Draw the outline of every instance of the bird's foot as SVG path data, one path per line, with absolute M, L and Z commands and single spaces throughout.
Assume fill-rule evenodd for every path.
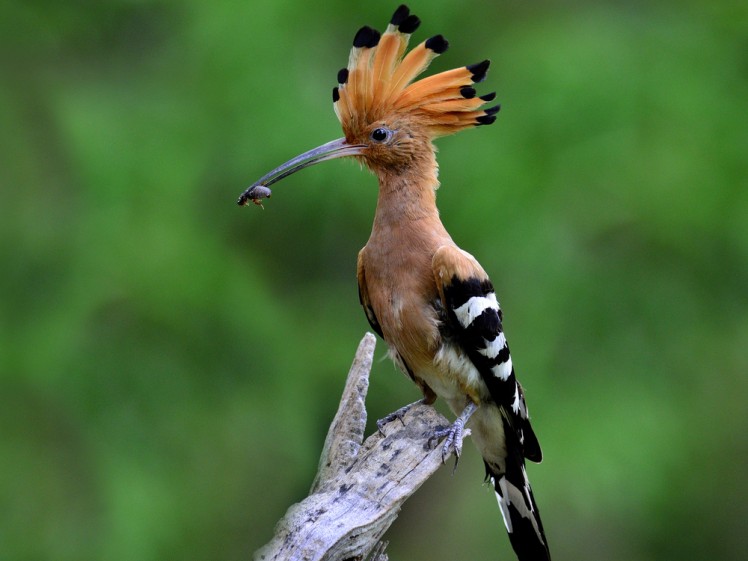
M 428 441 L 429 446 L 434 447 L 436 443 L 443 438 L 445 438 L 442 450 L 442 462 L 445 463 L 451 454 L 455 454 L 455 470 L 461 455 L 463 438 L 470 432 L 464 429 L 464 421 L 458 418 L 453 424 L 447 427 L 438 429 L 434 431 Z
M 404 406 L 376 421 L 376 423 L 380 434 L 384 435 L 383 429 L 385 425 L 389 423 L 394 420 L 398 420 L 404 425 L 403 418 L 411 408 L 417 405 L 425 403 L 423 399 Z
M 465 425 L 477 407 L 474 403 L 470 402 L 465 408 L 452 425 L 445 428 L 437 429 L 428 440 L 429 445 L 445 437 L 444 444 L 442 450 L 442 460 L 444 464 L 452 453 L 456 456 L 454 469 L 455 471 L 461 455 L 463 438 L 471 432 L 465 429 Z

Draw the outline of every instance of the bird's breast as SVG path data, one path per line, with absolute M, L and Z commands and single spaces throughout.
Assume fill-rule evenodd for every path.
M 438 396 L 444 399 L 456 413 L 460 412 L 469 399 L 477 404 L 484 400 L 487 390 L 479 373 L 458 345 L 452 343 L 445 335 L 444 324 L 446 320 L 433 271 L 433 256 L 438 248 L 436 244 L 432 251 L 409 252 L 406 243 L 393 250 L 392 246 L 382 249 L 373 244 L 365 248 L 363 257 L 370 304 L 381 328 L 383 336 L 392 351 L 401 358 L 410 374 L 427 385 Z
M 363 263 L 371 306 L 378 320 L 387 343 L 405 359 L 412 370 L 419 365 L 432 361 L 440 340 L 439 324 L 440 319 L 434 305 L 438 293 L 432 270 L 433 251 L 409 251 L 409 245 L 394 238 L 389 244 L 376 239 L 371 239 L 362 253 Z

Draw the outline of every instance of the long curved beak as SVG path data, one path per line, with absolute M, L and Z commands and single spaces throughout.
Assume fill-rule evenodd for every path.
M 361 155 L 367 145 L 358 145 L 348 144 L 345 138 L 340 138 L 317 147 L 302 154 L 286 162 L 263 176 L 244 191 L 238 199 L 238 205 L 246 205 L 251 201 L 259 205 L 262 198 L 269 198 L 271 194 L 269 186 L 302 169 L 324 161 L 338 158 Z

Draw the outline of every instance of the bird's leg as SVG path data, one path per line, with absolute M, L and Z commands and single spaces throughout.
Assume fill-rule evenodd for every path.
M 417 405 L 431 403 L 430 399 L 424 396 L 424 398 L 415 402 L 406 405 L 387 415 L 376 422 L 379 431 L 383 436 L 383 427 L 393 420 L 400 420 L 400 422 L 404 424 L 403 418 L 411 408 Z
M 455 470 L 462 451 L 462 444 L 464 433 L 464 428 L 469 419 L 476 410 L 478 406 L 474 403 L 470 401 L 460 414 L 452 425 L 443 429 L 437 429 L 429 439 L 429 444 L 443 437 L 446 437 L 442 453 L 442 459 L 444 464 L 450 454 L 454 453 L 456 457 Z

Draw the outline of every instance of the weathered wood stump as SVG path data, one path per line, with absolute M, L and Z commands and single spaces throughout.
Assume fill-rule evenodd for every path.
M 376 339 L 368 332 L 361 341 L 349 373 L 338 411 L 329 429 L 320 460 L 319 468 L 308 497 L 291 507 L 277 525 L 273 539 L 255 554 L 255 561 L 338 561 L 369 558 L 373 561 L 387 561 L 382 536 L 397 517 L 403 503 L 442 465 L 442 441 L 433 449 L 429 444 L 429 437 L 435 429 L 448 425 L 448 421 L 430 406 L 418 405 L 412 407 L 401 421 L 392 421 L 363 441 L 367 415 L 364 405 Z

